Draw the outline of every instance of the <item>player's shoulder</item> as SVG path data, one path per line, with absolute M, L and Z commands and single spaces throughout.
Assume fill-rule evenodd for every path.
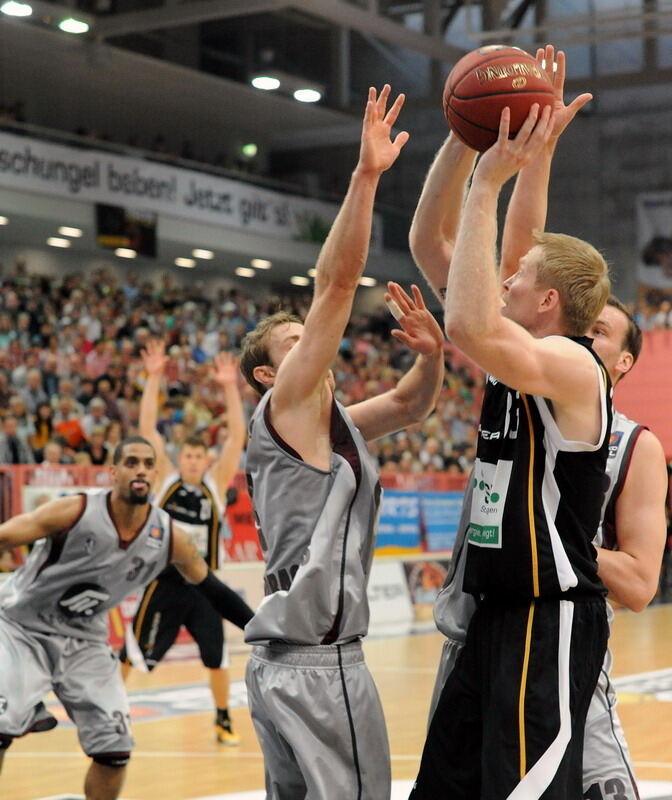
M 633 457 L 640 459 L 645 463 L 649 464 L 653 464 L 657 461 L 664 465 L 666 464 L 664 450 L 662 444 L 656 435 L 649 429 L 645 427 L 641 427 L 636 441 L 634 447 Z

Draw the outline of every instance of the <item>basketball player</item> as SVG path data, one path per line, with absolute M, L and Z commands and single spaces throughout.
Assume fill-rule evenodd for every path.
M 591 541 L 599 524 L 611 424 L 610 381 L 584 333 L 595 321 L 609 294 L 608 270 L 602 256 L 586 242 L 558 234 L 536 233 L 534 246 L 521 259 L 518 271 L 500 287 L 494 267 L 497 201 L 503 184 L 543 151 L 554 129 L 550 106 L 541 112 L 535 103 L 515 139 L 509 139 L 509 108 L 502 111 L 498 141 L 479 159 L 462 214 L 446 288 L 445 328 L 452 341 L 488 373 L 479 431 L 467 537 L 464 590 L 483 598 L 471 621 L 463 651 L 442 692 L 429 729 L 413 797 L 488 798 L 563 798 L 580 796 L 584 722 L 606 651 L 608 631 L 604 594 Z
M 609 481 L 603 504 L 603 522 L 594 541 L 598 554 L 598 573 L 609 590 L 609 598 L 634 611 L 643 611 L 655 594 L 666 531 L 665 508 L 667 473 L 662 445 L 650 431 L 614 411 L 606 473 Z M 585 726 L 583 764 L 583 789 L 585 800 L 606 800 L 615 795 L 624 800 L 639 800 L 626 740 L 616 709 L 616 695 L 610 681 L 612 657 L 608 649 L 591 702 Z M 446 636 L 432 700 L 430 719 L 444 684 L 463 646 L 469 622 L 477 606 L 474 597 L 461 591 L 464 566 L 464 540 L 471 495 L 469 490 L 465 496 L 462 522 L 455 545 L 453 566 L 435 606 L 434 615 L 438 629 Z M 605 365 L 614 385 L 633 367 L 641 347 L 641 332 L 625 307 L 611 296 L 592 329 L 593 346 Z M 614 613 L 608 605 L 607 612 L 611 622 Z
M 618 602 L 640 611 L 650 601 L 655 589 L 661 542 L 664 538 L 665 465 L 661 445 L 650 432 L 615 413 L 607 469 L 610 481 L 604 505 L 617 520 L 619 554 L 599 555 L 599 573 Z M 477 155 L 451 136 L 439 153 L 428 175 L 411 231 L 411 244 L 416 260 L 438 295 L 448 273 L 465 184 Z M 551 139 L 542 154 L 520 172 L 505 222 L 500 278 L 507 279 L 517 267 L 519 257 L 532 245 L 532 229 L 544 229 L 550 164 L 559 135 L 590 96 L 582 95 L 567 107 L 563 100 L 565 56 L 559 51 L 555 67 L 553 47 L 537 51 L 537 58 L 555 86 L 555 121 Z M 611 660 L 608 654 L 589 709 L 584 752 L 584 790 L 597 799 L 613 791 L 626 800 L 637 797 L 620 724 L 614 711 L 615 699 L 608 677 Z M 465 497 L 460 530 L 461 542 L 456 542 L 454 564 L 434 611 L 438 628 L 447 635 L 432 701 L 432 711 L 462 646 L 476 603 L 473 597 L 461 591 L 465 551 L 462 546 L 471 508 L 471 481 Z M 641 346 L 641 333 L 625 308 L 614 297 L 607 305 L 590 333 L 614 383 L 632 367 Z M 653 466 L 652 481 L 645 477 L 644 464 Z M 616 555 L 616 564 L 602 564 Z
M 156 429 L 160 387 L 167 360 L 164 342 L 151 340 L 142 354 L 147 376 L 140 407 L 140 433 L 151 442 L 157 455 L 156 481 L 153 485 L 157 504 L 191 536 L 198 550 L 210 568 L 216 570 L 219 566 L 220 531 L 225 522 L 226 492 L 238 468 L 245 438 L 245 424 L 241 399 L 237 384 L 238 371 L 234 356 L 223 352 L 215 358 L 213 377 L 224 390 L 227 411 L 228 435 L 220 455 L 209 470 L 207 446 L 196 436 L 188 437 L 181 443 L 178 456 L 178 470 L 174 469 L 167 455 L 164 441 Z M 215 731 L 218 741 L 228 745 L 239 745 L 240 739 L 233 729 L 228 709 L 230 680 L 222 619 L 205 599 L 181 575 L 175 567 L 170 566 L 149 584 L 141 600 L 132 625 L 127 629 L 126 644 L 120 653 L 123 677 L 127 676 L 132 663 L 144 671 L 152 671 L 173 644 L 183 624 L 198 644 L 202 662 L 207 669 L 216 710 Z
M 87 800 L 117 800 L 133 745 L 129 725 L 129 706 L 116 660 L 107 642 L 107 613 L 135 588 L 146 585 L 170 563 L 221 613 L 242 629 L 250 617 L 246 604 L 212 574 L 188 535 L 172 523 L 166 512 L 149 503 L 150 486 L 156 472 L 154 448 L 144 438 L 135 436 L 122 441 L 114 452 L 111 490 L 69 496 L 50 501 L 30 513 L 22 514 L 0 525 L 0 551 L 35 542 L 28 559 L 0 589 L 0 763 L 13 739 L 30 732 L 50 730 L 57 721 L 45 711 L 41 699 L 52 688 L 77 727 L 81 747 L 92 760 L 83 788 Z
M 344 409 L 334 398 L 334 378 L 329 367 L 336 356 L 365 264 L 371 231 L 373 204 L 379 178 L 396 160 L 409 135 L 401 133 L 392 141 L 389 135 L 404 101 L 401 94 L 386 113 L 389 85 L 378 94 L 370 88 L 363 126 L 360 155 L 345 199 L 319 256 L 312 303 L 304 324 L 291 315 L 277 314 L 262 322 L 244 341 L 240 364 L 244 375 L 262 397 L 251 421 L 247 458 L 248 480 L 266 563 L 266 597 L 246 629 L 246 640 L 254 645 L 246 676 L 252 718 L 264 754 L 267 798 L 274 800 L 341 798 L 383 800 L 390 797 L 389 751 L 383 715 L 377 692 L 363 659 L 360 641 L 368 628 L 367 583 L 372 560 L 381 492 L 376 463 L 365 443 L 423 419 L 434 407 L 443 379 L 443 335 L 415 286 L 412 299 L 396 284 L 387 284 L 402 330 L 394 330 L 394 336 L 420 354 L 393 390 Z

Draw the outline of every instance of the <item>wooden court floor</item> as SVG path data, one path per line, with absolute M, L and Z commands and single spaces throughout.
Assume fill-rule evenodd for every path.
M 215 743 L 210 711 L 150 721 L 138 721 L 134 726 L 136 745 L 122 796 L 131 800 L 183 800 L 263 788 L 262 761 L 247 709 L 238 707 L 231 713 L 243 740 L 239 748 L 227 748 Z M 639 779 L 672 782 L 672 605 L 654 605 L 641 614 L 618 611 L 613 629 L 612 648 L 615 656 L 614 679 L 654 672 L 661 674 L 635 679 L 622 693 L 619 709 Z M 370 638 L 365 644 L 366 657 L 381 694 L 389 729 L 394 779 L 414 778 L 424 738 L 427 708 L 442 640 L 436 632 L 417 635 L 380 639 Z M 4 800 L 35 800 L 65 794 L 82 795 L 83 775 L 89 763 L 79 749 L 74 730 L 60 727 L 50 732 L 28 736 L 15 743 L 7 755 L 0 783 L 0 797 Z M 192 685 L 203 680 L 203 670 L 197 662 L 164 663 L 151 676 L 134 672 L 129 682 L 129 691 Z M 242 653 L 232 656 L 232 680 L 243 679 L 246 656 Z

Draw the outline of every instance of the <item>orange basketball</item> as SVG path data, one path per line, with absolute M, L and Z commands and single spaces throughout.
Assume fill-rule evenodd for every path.
M 526 118 L 533 103 L 540 103 L 540 112 L 544 106 L 552 104 L 554 95 L 552 84 L 533 56 L 519 48 L 502 45 L 491 45 L 471 52 L 458 61 L 448 76 L 445 85 L 443 99 L 444 114 L 453 132 L 468 146 L 479 151 L 485 151 L 497 140 L 501 110 L 508 105 L 511 111 L 510 138 L 514 137 Z

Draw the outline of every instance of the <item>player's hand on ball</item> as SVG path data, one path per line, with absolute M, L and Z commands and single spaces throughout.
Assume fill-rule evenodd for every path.
M 564 87 L 566 72 L 566 61 L 565 54 L 561 49 L 555 53 L 553 45 L 546 45 L 546 48 L 539 48 L 536 53 L 536 58 L 541 68 L 546 74 L 553 87 L 554 93 L 553 109 L 554 121 L 550 137 L 549 144 L 554 145 L 558 138 L 574 118 L 580 109 L 593 99 L 591 93 L 583 93 L 576 97 L 569 105 L 565 105 L 564 98 Z
M 432 355 L 442 351 L 444 346 L 444 335 L 440 326 L 425 305 L 423 297 L 417 285 L 411 285 L 413 299 L 396 282 L 389 282 L 385 299 L 402 329 L 393 329 L 390 334 L 403 343 L 411 350 L 426 355 Z
M 386 111 L 387 102 L 392 88 L 386 84 L 378 96 L 374 87 L 369 89 L 363 124 L 359 162 L 357 169 L 362 172 L 378 175 L 392 166 L 409 137 L 408 132 L 401 132 L 392 140 L 390 134 L 405 100 L 405 95 L 400 94 L 390 108 Z
M 213 379 L 220 385 L 224 387 L 228 385 L 236 385 L 238 378 L 238 361 L 232 353 L 224 351 L 215 356 L 211 373 Z
M 538 155 L 549 140 L 554 122 L 550 106 L 546 106 L 540 115 L 538 104 L 533 104 L 527 118 L 515 138 L 509 140 L 509 131 L 510 113 L 508 107 L 502 111 L 497 142 L 481 157 L 475 172 L 474 180 L 484 180 L 494 186 L 501 186 Z
M 141 356 L 146 370 L 149 375 L 158 374 L 162 374 L 165 368 L 166 363 L 168 359 L 165 352 L 165 342 L 159 339 L 150 339 L 147 343 L 146 349 L 141 350 Z

